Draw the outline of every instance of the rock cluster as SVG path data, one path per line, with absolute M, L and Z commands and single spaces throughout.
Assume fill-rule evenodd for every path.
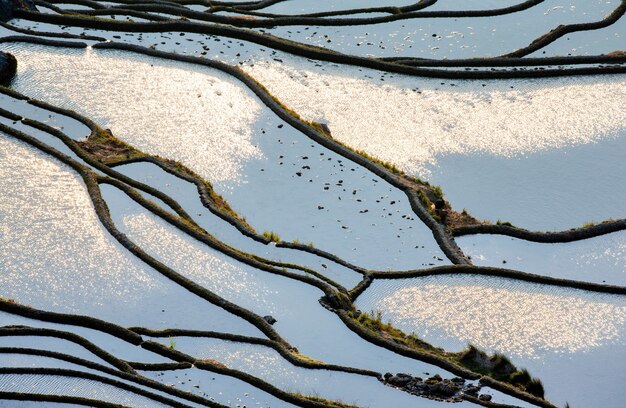
M 457 377 L 450 379 L 443 379 L 440 375 L 435 375 L 425 380 L 419 377 L 415 377 L 408 374 L 400 373 L 394 375 L 390 373 L 385 373 L 383 381 L 385 384 L 402 389 L 412 394 L 432 399 L 453 402 L 461 401 L 462 394 L 469 395 L 487 401 L 491 399 L 491 395 L 483 394 L 479 395 L 481 386 L 477 384 L 467 384 L 463 378 Z
M 0 21 L 6 22 L 10 20 L 13 16 L 14 10 L 21 9 L 28 10 L 37 11 L 36 7 L 33 0 L 0 0 Z

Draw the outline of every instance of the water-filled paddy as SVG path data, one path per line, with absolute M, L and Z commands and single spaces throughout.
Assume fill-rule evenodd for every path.
M 0 390 L 6 392 L 19 392 L 26 393 L 33 392 L 45 395 L 64 395 L 95 399 L 116 404 L 138 407 L 164 407 L 169 406 L 156 401 L 119 388 L 109 384 L 105 384 L 94 380 L 53 375 L 23 374 L 0 374 Z
M 44 89 L 54 89 L 53 96 L 44 98 L 49 102 L 74 109 L 89 116 L 105 128 L 109 128 L 123 140 L 143 151 L 182 161 L 211 180 L 236 179 L 240 174 L 242 162 L 261 153 L 250 142 L 251 133 L 250 126 L 258 115 L 260 107 L 233 81 L 216 71 L 207 76 L 207 70 L 160 60 L 156 63 L 140 56 L 127 61 L 119 52 L 104 52 L 92 50 L 59 50 L 49 47 L 29 47 L 14 51 L 18 57 L 31 62 L 20 65 L 21 70 L 13 87 L 32 97 L 41 97 Z M 72 69 L 82 74 L 68 76 Z M 95 81 L 99 84 L 98 93 L 94 92 Z M 129 82 L 129 76 L 137 79 Z M 107 90 L 101 87 L 107 83 Z
M 437 59 L 447 58 L 453 59 L 502 56 L 525 47 L 537 38 L 551 31 L 559 25 L 593 22 L 601 20 L 619 5 L 619 1 L 597 1 L 551 0 L 522 11 L 497 16 L 465 18 L 454 17 L 424 18 L 401 20 L 379 24 L 334 27 L 316 26 L 295 26 L 277 27 L 266 31 L 276 36 L 349 54 L 363 56 L 394 57 L 413 57 Z
M 323 370 L 308 370 L 294 366 L 282 359 L 278 353 L 271 349 L 262 346 L 236 343 L 213 339 L 181 338 L 177 338 L 177 347 L 184 352 L 199 358 L 211 358 L 216 359 L 231 367 L 257 376 L 284 389 L 309 395 L 317 395 L 329 399 L 340 399 L 348 403 L 360 406 L 377 407 L 410 405 L 415 401 L 414 397 L 407 393 L 384 385 L 374 377 L 370 377 Z M 439 406 L 437 402 L 424 399 L 419 399 L 419 406 L 429 407 Z M 419 372 L 414 374 L 425 375 Z M 459 406 L 469 405 L 465 403 Z
M 12 113 L 38 120 L 81 142 L 92 130 L 76 120 L 1 94 L 0 175 L 0 366 L 0 392 L 66 395 L 131 406 L 159 406 L 145 391 L 191 406 L 210 405 L 211 401 L 228 406 L 337 406 L 322 397 L 363 406 L 445 406 L 445 402 L 417 397 L 382 382 L 439 398 L 459 379 L 428 383 L 394 374 L 478 378 L 463 368 L 483 372 L 540 396 L 556 406 L 619 408 L 626 379 L 616 361 L 624 360 L 626 307 L 623 296 L 468 274 L 388 280 L 385 271 L 419 269 L 418 274 L 453 271 L 440 245 L 455 263 L 465 261 L 455 250 L 457 243 L 472 264 L 519 270 L 555 278 L 614 285 L 626 283 L 623 231 L 570 243 L 540 244 L 495 235 L 453 236 L 439 221 L 440 209 L 426 215 L 430 201 L 441 207 L 438 191 L 397 175 L 399 170 L 441 186 L 450 205 L 485 220 L 507 222 L 532 230 L 561 230 L 623 216 L 625 191 L 618 175 L 624 173 L 624 59 L 619 52 L 624 24 L 603 19 L 626 10 L 618 1 L 549 0 L 534 2 L 480 0 L 345 2 L 296 0 L 207 4 L 85 2 L 38 5 L 41 14 L 25 13 L 0 28 L 0 37 L 20 34 L 29 37 L 0 44 L 18 58 L 18 74 L 8 85 L 25 94 L 78 112 L 139 150 L 171 160 L 169 170 L 189 168 L 213 186 L 212 200 L 222 214 L 201 200 L 196 186 L 149 162 L 124 163 L 109 170 L 92 160 L 114 160 L 139 154 L 96 128 L 87 143 L 75 145 L 13 118 Z M 134 53 L 91 48 L 100 41 L 133 44 L 156 50 L 225 62 L 258 80 L 257 96 L 242 83 L 219 70 Z M 504 357 L 467 364 L 460 354 L 445 354 L 385 324 L 388 319 L 398 328 L 454 353 L 469 344 L 507 356 L 519 368 L 527 368 L 537 383 L 497 372 Z M 170 222 L 141 206 L 111 182 L 137 185 L 120 174 L 159 190 L 138 193 L 170 214 Z M 116 370 L 127 361 L 138 371 L 135 378 L 49 356 L 37 356 L 38 350 L 66 353 Z M 488 386 L 476 392 L 467 381 L 465 392 L 495 403 L 526 408 L 533 405 Z M 78 172 L 16 138 L 18 130 L 69 156 Z M 388 163 L 373 173 L 351 161 L 336 142 Z M 450 62 L 446 59 L 500 56 L 530 45 L 531 67 L 516 59 Z M 309 44 L 360 56 L 425 58 L 430 60 L 367 60 L 320 53 Z M 85 41 L 87 48 L 50 47 L 21 41 L 42 38 Z M 331 15 L 305 26 L 285 16 L 329 11 Z M 298 131 L 309 122 L 329 137 L 323 143 Z M 343 366 L 336 371 L 300 367 L 311 360 Z M 403 190 L 417 187 L 430 196 L 409 203 Z M 98 177 L 101 184 L 88 192 L 81 176 Z M 0 406 L 27 408 L 34 404 L 0 400 Z M 264 18 L 278 18 L 276 28 L 259 28 Z M 80 346 L 82 337 L 111 356 Z M 485 78 L 478 80 L 424 78 L 420 73 L 432 76 Z M 549 75 L 557 78 L 493 79 L 500 76 L 539 77 Z M 222 197 L 244 223 L 236 225 Z M 415 354 L 415 349 L 434 353 L 445 360 Z M 188 10 L 205 12 L 204 16 L 179 17 Z M 302 244 L 300 250 L 281 247 L 287 241 Z M 367 13 L 350 8 L 391 7 Z M 374 370 L 367 375 L 344 372 L 353 369 Z M 51 368 L 77 370 L 66 377 Z M 403 11 L 425 8 L 404 20 Z M 146 22 L 171 17 L 166 26 Z M 352 308 L 374 313 L 369 320 Z M 76 376 L 101 375 L 103 382 Z M 29 332 L 6 325 L 40 328 Z M 64 8 L 82 12 L 63 17 Z M 380 24 L 357 24 L 367 17 Z M 280 242 L 267 244 L 261 234 Z M 149 330 L 180 329 L 159 334 Z M 119 379 L 121 388 L 105 382 Z
M 508 237 L 495 235 L 484 235 L 460 237 L 457 241 L 467 255 L 471 256 L 475 265 L 502 266 L 509 268 L 547 276 L 598 283 L 604 283 L 621 286 L 626 285 L 626 237 L 623 231 L 590 239 L 568 243 L 555 244 L 535 243 Z
M 492 352 L 500 352 L 510 356 L 514 364 L 528 369 L 532 375 L 541 379 L 546 390 L 546 396 L 561 405 L 568 401 L 574 406 L 591 406 L 598 397 L 605 406 L 618 407 L 614 384 L 623 384 L 625 379 L 620 368 L 609 360 L 623 358 L 626 347 L 626 304 L 622 296 L 587 293 L 579 290 L 558 288 L 503 279 L 468 275 L 376 281 L 358 300 L 357 305 L 364 310 L 382 310 L 384 320 L 388 319 L 407 332 L 412 332 L 435 345 L 451 350 L 459 350 L 469 343 Z M 580 389 L 591 386 L 598 391 L 594 398 Z
M 256 269 L 228 257 L 195 240 L 148 213 L 114 187 L 103 186 L 104 198 L 113 205 L 112 216 L 118 227 L 136 244 L 142 246 L 150 255 L 226 299 L 247 308 L 261 316 L 270 315 L 278 321 L 273 326 L 303 354 L 328 363 L 371 369 L 381 365 L 388 371 L 400 372 L 404 371 L 415 372 L 446 373 L 442 369 L 398 355 L 362 340 L 341 323 L 338 317 L 321 306 L 318 301 L 324 294 L 321 290 L 302 282 Z M 149 240 L 150 236 L 160 236 L 158 241 Z M 345 349 L 350 349 L 351 353 L 345 353 Z
M 327 123 L 337 139 L 441 186 L 451 204 L 458 210 L 465 208 L 477 217 L 495 222 L 499 219 L 526 228 L 544 230 L 565 229 L 589 222 L 623 217 L 622 204 L 626 192 L 613 177 L 624 172 L 624 112 L 612 102 L 626 98 L 623 77 L 499 81 L 495 82 L 416 79 L 389 74 L 356 79 L 355 74 L 368 76 L 375 72 L 361 73 L 360 69 L 328 66 L 322 68 L 292 61 L 294 65 L 269 62 L 248 67 L 249 72 L 266 83 L 270 90 L 307 118 Z M 601 200 L 583 199 L 582 190 L 588 196 L 606 198 Z M 306 103 L 303 94 L 318 102 L 313 105 Z M 358 98 L 359 94 L 373 95 L 367 99 Z
M 21 143 L 2 135 L 0 140 L 3 155 L 10 164 L 2 167 L 2 204 L 3 224 L 2 245 L 4 298 L 11 298 L 37 308 L 96 316 L 125 325 L 144 325 L 156 327 L 179 325 L 205 328 L 213 326 L 218 330 L 257 333 L 256 329 L 198 298 L 194 297 L 133 257 L 107 233 L 98 221 L 85 187 L 79 177 L 67 167 Z M 208 318 L 202 310 L 211 310 L 212 317 Z M 129 307 L 133 312 L 121 312 Z M 56 189 L 48 188 L 53 183 Z
M 275 231 L 283 240 L 310 243 L 319 248 L 333 253 L 356 265 L 374 269 L 407 269 L 443 263 L 444 255 L 436 246 L 429 231 L 418 223 L 403 194 L 366 170 L 330 151 L 319 146 L 278 119 L 240 84 L 215 70 L 203 69 L 189 79 L 178 74 L 190 64 L 165 63 L 161 60 L 132 56 L 131 60 L 122 58 L 133 54 L 97 51 L 60 53 L 43 47 L 38 54 L 18 50 L 17 54 L 35 61 L 32 65 L 24 64 L 23 82 L 17 81 L 16 87 L 25 93 L 38 95 L 41 89 L 51 86 L 56 89 L 57 98 L 52 100 L 72 107 L 85 113 L 94 110 L 101 125 L 110 129 L 123 140 L 146 152 L 183 162 L 211 183 L 258 232 Z M 102 103 L 88 95 L 88 90 L 104 77 L 113 89 L 125 89 L 113 98 L 102 95 L 106 102 Z M 82 82 L 76 82 L 65 76 L 64 71 L 44 67 L 78 63 L 84 75 Z M 170 108 L 157 101 L 156 93 L 166 92 L 157 80 L 169 76 L 174 82 L 168 87 L 173 94 L 159 97 L 172 102 Z M 180 85 L 181 81 L 191 87 L 206 83 L 208 87 L 227 87 L 213 90 L 204 95 L 205 105 L 199 91 L 189 96 L 189 90 Z M 125 85 L 128 68 L 142 76 L 145 82 L 132 89 Z M 246 127 L 233 127 L 234 120 L 243 114 Z M 166 113 L 175 107 L 183 113 L 174 116 Z M 189 101 L 189 105 L 181 107 L 181 95 Z M 213 106 L 220 106 L 227 114 L 216 112 Z M 209 123 L 203 119 L 207 111 L 211 112 Z M 154 113 L 153 118 L 143 115 L 145 111 Z M 230 132 L 230 139 L 224 137 L 224 131 Z M 118 108 L 132 104 L 133 109 Z M 223 102 L 222 95 L 230 99 Z

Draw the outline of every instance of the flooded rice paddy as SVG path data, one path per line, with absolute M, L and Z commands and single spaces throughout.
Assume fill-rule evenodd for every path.
M 0 407 L 104 406 L 153 407 L 446 407 L 623 407 L 626 342 L 626 192 L 622 178 L 626 171 L 626 71 L 624 1 L 534 0 L 337 1 L 133 2 L 0 0 L 0 255 Z

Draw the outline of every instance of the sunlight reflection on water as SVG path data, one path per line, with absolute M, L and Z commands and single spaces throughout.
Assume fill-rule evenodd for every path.
M 429 277 L 410 280 L 386 281 L 375 282 L 357 302 L 364 311 L 383 310 L 383 319 L 388 319 L 408 332 L 413 331 L 437 345 L 451 340 L 456 343 L 470 343 L 483 348 L 520 356 L 539 356 L 546 352 L 571 353 L 586 351 L 602 346 L 625 342 L 626 306 L 624 300 L 616 296 L 588 293 L 582 291 L 476 276 L 455 277 Z
M 195 66 L 115 51 L 54 49 L 42 46 L 13 44 L 9 46 L 20 62 L 17 78 L 13 85 L 16 90 L 83 113 L 106 128 L 111 128 L 116 136 L 143 151 L 183 162 L 194 170 L 213 181 L 237 179 L 243 162 L 248 159 L 261 157 L 262 153 L 251 142 L 251 128 L 262 109 L 243 87 L 220 72 Z
M 259 62 L 244 68 L 267 86 L 270 91 L 305 118 L 328 123 L 334 137 L 351 146 L 397 165 L 405 171 L 427 177 L 441 155 L 482 153 L 508 157 L 517 157 L 550 149 L 594 142 L 615 134 L 625 128 L 626 76 L 530 80 L 482 81 L 456 81 L 388 75 L 384 83 L 362 78 L 364 69 L 349 67 L 333 67 L 324 72 L 301 66 L 282 64 L 272 61 Z M 371 75 L 382 75 L 370 70 Z

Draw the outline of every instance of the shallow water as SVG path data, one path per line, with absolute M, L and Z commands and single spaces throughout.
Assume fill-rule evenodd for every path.
M 80 365 L 69 363 L 62 360 L 52 358 L 21 354 L 0 353 L 0 366 L 5 367 L 24 368 L 22 367 L 64 369 L 94 374 L 103 377 L 128 384 L 137 388 L 175 400 L 192 407 L 197 407 L 201 405 L 192 403 L 186 400 L 178 399 L 166 393 L 143 386 L 130 381 L 126 381 L 118 377 L 97 370 L 93 370 Z M 66 377 L 69 386 L 73 388 L 79 388 L 85 383 L 80 379 Z M 32 393 L 41 392 L 42 390 L 35 388 L 28 391 Z M 14 406 L 12 405 L 4 405 L 0 401 L 0 407 L 5 406 Z M 56 403 L 53 407 L 57 407 Z
M 16 89 L 34 97 L 41 97 L 49 102 L 73 109 L 89 116 L 103 127 L 111 129 L 115 135 L 140 150 L 182 161 L 214 182 L 239 177 L 242 162 L 261 153 L 250 142 L 251 133 L 250 126 L 259 114 L 260 108 L 235 82 L 217 71 L 186 64 L 180 64 L 133 55 L 112 51 L 58 49 L 42 46 L 20 46 L 10 50 L 24 63 L 20 64 L 17 78 L 13 84 Z M 93 95 L 96 81 L 98 85 L 98 94 Z
M 169 361 L 166 358 L 106 333 L 78 326 L 52 323 L 24 317 L 4 312 L 0 312 L 0 326 L 20 325 L 38 328 L 43 328 L 72 333 L 82 337 L 94 344 L 98 347 L 121 359 L 128 361 L 140 361 L 146 363 L 160 363 Z M 31 339 L 40 339 L 44 347 L 48 338 L 44 337 L 30 336 Z M 60 340 L 73 347 L 83 348 L 81 346 L 64 340 Z M 70 352 L 66 352 L 67 354 L 76 355 Z M 91 360 L 95 356 L 91 355 Z M 26 347 L 24 344 L 19 346 Z M 101 363 L 106 365 L 109 363 Z
M 615 102 L 625 99 L 623 76 L 558 79 L 503 81 L 494 82 L 420 80 L 385 74 L 374 77 L 375 71 L 326 64 L 313 64 L 303 59 L 277 54 L 284 63 L 266 61 L 258 47 L 249 45 L 242 49 L 258 54 L 246 68 L 276 95 L 306 118 L 328 123 L 334 137 L 442 186 L 455 209 L 466 208 L 475 215 L 493 221 L 500 219 L 526 228 L 545 230 L 563 229 L 613 217 L 622 217 L 620 204 L 625 193 L 619 183 L 612 182 L 612 175 L 623 172 L 624 114 Z M 217 41 L 216 56 L 229 60 L 230 45 Z M 182 46 L 195 53 L 202 50 L 199 43 L 185 41 Z M 595 200 L 579 199 L 580 191 L 588 191 L 589 195 L 611 198 Z M 369 99 L 358 98 L 359 94 L 376 95 Z M 462 118 L 450 113 L 464 111 Z M 317 100 L 316 104 L 305 103 L 308 99 Z M 493 196 L 494 189 L 502 193 Z M 523 172 L 527 177 L 516 177 Z M 291 239 L 307 240 L 297 236 Z M 128 41 L 139 40 L 131 36 Z M 446 98 L 442 101 L 442 89 Z
M 189 55 L 209 57 L 242 67 L 303 118 L 327 124 L 335 138 L 441 186 L 453 207 L 492 221 L 501 220 L 532 229 L 564 229 L 623 215 L 624 189 L 616 176 L 625 172 L 625 75 L 542 80 L 462 81 L 423 79 L 309 60 L 239 40 L 191 33 L 124 33 L 65 27 L 16 19 L 10 23 L 39 30 L 100 35 L 108 39 Z M 277 118 L 240 83 L 214 70 L 116 51 L 63 49 L 14 43 L 1 46 L 19 56 L 19 73 L 13 84 L 20 91 L 84 113 L 126 141 L 147 152 L 180 161 L 206 178 L 258 232 L 274 231 L 286 241 L 297 240 L 338 255 L 356 265 L 379 270 L 423 268 L 447 263 L 431 234 L 412 213 L 403 195 L 370 173 L 315 144 Z M 250 324 L 183 289 L 134 257 L 102 228 L 80 178 L 68 168 L 5 135 L 0 135 L 0 274 L 1 295 L 41 309 L 90 315 L 126 326 L 211 330 L 265 337 Z M 626 305 L 621 297 L 493 278 L 457 275 L 374 282 L 356 302 L 363 311 L 379 309 L 399 327 L 451 351 L 461 350 L 467 342 L 512 356 L 513 362 L 543 381 L 547 397 L 558 406 L 619 408 L 626 379 L 619 364 L 626 352 Z M 318 302 L 323 293 L 313 286 L 247 266 L 203 245 L 144 210 L 117 189 L 104 184 L 102 191 L 116 226 L 151 255 L 196 282 L 262 316 L 272 314 L 277 331 L 303 354 L 326 362 L 374 370 L 453 377 L 442 369 L 392 353 L 364 341 Z M 458 58 L 502 54 L 523 46 L 561 24 L 597 21 L 617 6 L 618 1 L 546 0 L 528 10 L 492 18 L 423 18 L 355 27 L 282 27 L 259 30 L 359 55 Z M 281 388 L 371 406 L 444 406 L 439 402 L 417 398 L 366 377 L 294 367 L 269 348 L 215 340 L 180 337 L 158 340 L 201 358 L 213 358 L 267 380 Z M 626 284 L 623 232 L 569 244 L 536 244 L 500 236 L 467 236 L 457 241 L 476 264 L 506 267 L 543 275 L 619 285 Z M 195 186 L 163 172 L 154 165 L 136 163 L 116 169 L 172 196 L 209 232 L 234 247 L 275 260 L 307 265 L 349 288 L 357 284 L 361 275 L 314 255 L 256 243 L 201 206 Z M 194 369 L 139 374 L 230 406 L 292 406 L 240 380 Z M 0 386 L 56 393 L 70 392 L 134 406 L 155 406 L 152 401 L 84 380 L 3 375 Z M 622 21 L 604 29 L 569 34 L 531 56 L 589 55 L 619 50 L 625 27 Z M 0 312 L 0 324 L 21 324 L 72 331 L 124 359 L 149 363 L 166 359 L 91 329 L 29 320 Z M 260 12 L 293 13 L 408 4 L 405 0 L 324 2 L 293 0 L 278 3 Z M 0 95 L 1 106 L 65 130 L 74 140 L 86 137 L 88 129 L 75 121 Z M 30 336 L 18 339 L 20 345 L 57 350 L 103 362 L 85 349 L 64 340 Z M 440 0 L 425 11 L 491 9 L 516 4 L 516 0 Z M 46 358 L 0 354 L 0 366 L 72 366 Z M 27 126 L 0 118 L 0 122 L 25 132 L 82 162 L 57 139 Z M 495 402 L 529 407 L 507 395 L 485 388 Z M 3 346 L 18 345 L 15 337 L 0 337 Z M 0 402 L 0 406 L 31 407 L 30 403 Z M 385 13 L 362 13 L 353 18 L 379 16 Z M 0 36 L 16 34 L 0 26 Z M 159 199 L 143 195 L 171 212 Z M 202 12 L 207 6 L 189 5 Z
M 32 300 L 27 292 L 20 290 L 22 282 L 28 285 L 29 292 L 38 297 L 38 303 L 45 303 L 51 306 L 67 305 L 72 308 L 88 299 L 92 307 L 101 307 L 111 300 L 106 294 L 114 294 L 121 298 L 131 299 L 138 295 L 137 287 L 148 289 L 158 287 L 141 268 L 136 261 L 124 255 L 118 246 L 112 243 L 97 219 L 87 192 L 79 177 L 63 165 L 13 139 L 2 136 L 0 146 L 3 161 L 1 182 L 3 191 L 0 211 L 3 216 L 2 250 L 4 287 L 8 288 L 4 295 L 23 301 Z M 77 290 L 60 296 L 60 291 L 78 275 L 84 278 Z M 55 185 L 54 189 L 48 188 L 51 184 Z
M 457 210 L 465 208 L 474 216 L 494 223 L 498 220 L 510 222 L 514 225 L 533 230 L 564 230 L 610 219 L 624 218 L 624 203 L 626 199 L 626 187 L 615 178 L 626 171 L 626 130 L 622 129 L 617 134 L 595 141 L 556 148 L 548 148 L 511 157 L 496 156 L 487 154 L 452 155 L 440 157 L 430 179 L 443 187 L 447 198 Z
M 113 203 L 112 218 L 122 232 L 151 255 L 175 270 L 228 300 L 247 308 L 261 316 L 271 314 L 277 321 L 274 326 L 280 334 L 303 354 L 328 363 L 351 366 L 379 371 L 383 370 L 395 372 L 422 372 L 439 373 L 443 376 L 445 371 L 431 365 L 407 358 L 366 342 L 348 329 L 337 316 L 322 307 L 318 301 L 324 293 L 319 289 L 289 278 L 258 270 L 230 258 L 185 235 L 140 207 L 120 191 L 108 186 L 103 186 L 104 196 L 108 203 Z M 152 236 L 160 236 L 159 240 L 151 240 Z
M 70 137 L 78 140 L 86 138 L 90 133 L 90 129 L 82 123 L 72 118 L 43 109 L 30 104 L 25 101 L 14 98 L 4 94 L 0 93 L 0 104 L 2 108 L 24 117 L 37 120 L 63 132 Z
M 41 407 L 48 408 L 75 408 L 74 404 L 55 403 L 49 402 L 43 402 L 39 401 L 35 402 L 27 401 L 14 401 L 0 400 L 0 407 L 21 408 L 37 408 Z
M 474 264 L 509 268 L 546 276 L 622 286 L 626 286 L 626 233 L 622 231 L 590 239 L 568 243 L 556 244 L 535 243 L 508 237 L 495 235 L 478 235 L 461 237 L 457 238 L 457 242 L 466 255 L 470 255 Z
M 367 171 L 331 152 L 318 146 L 277 118 L 242 86 L 214 70 L 193 68 L 195 73 L 181 79 L 179 73 L 190 66 L 127 53 L 91 51 L 87 52 L 59 51 L 44 47 L 35 52 L 17 47 L 16 54 L 33 62 L 25 65 L 14 86 L 27 94 L 38 95 L 42 90 L 52 86 L 57 93 L 49 100 L 95 115 L 103 126 L 109 126 L 118 137 L 144 151 L 181 161 L 207 179 L 258 232 L 274 231 L 285 241 L 312 242 L 316 247 L 333 253 L 356 265 L 372 269 L 407 269 L 443 263 L 444 256 L 432 238 L 432 234 L 414 216 L 404 195 Z M 236 104 L 223 107 L 231 113 L 224 115 L 200 103 L 186 106 L 176 98 L 184 95 L 189 101 L 198 99 L 183 86 L 195 86 L 205 82 L 228 88 L 204 96 L 206 103 L 222 105 L 221 96 L 238 99 Z M 103 103 L 89 95 L 95 80 L 109 83 L 112 89 L 126 89 L 114 98 L 105 97 Z M 64 64 L 80 67 L 83 72 L 82 81 L 76 81 L 61 70 Z M 143 79 L 133 86 L 122 85 L 129 69 Z M 176 115 L 168 114 L 169 107 L 159 100 L 171 100 L 175 107 L 190 114 Z M 148 86 L 156 81 L 164 76 L 173 82 L 168 86 Z M 245 128 L 232 128 L 233 121 L 242 115 Z M 208 111 L 215 121 L 204 121 Z M 143 115 L 145 111 L 153 113 L 153 117 Z M 254 152 L 244 153 L 249 145 Z M 133 104 L 133 109 L 119 108 Z M 180 132 L 181 126 L 186 129 L 183 136 Z
M 419 399 L 403 391 L 384 385 L 376 378 L 331 371 L 304 369 L 290 364 L 272 349 L 262 346 L 230 342 L 216 339 L 202 339 L 178 337 L 177 342 L 177 349 L 198 358 L 213 358 L 225 364 L 231 368 L 249 373 L 267 381 L 285 390 L 300 393 L 306 395 L 316 395 L 327 399 L 340 400 L 348 404 L 371 407 L 405 406 L 416 405 L 422 407 L 440 406 L 441 402 Z M 471 405 L 464 402 L 460 407 Z
M 489 17 L 455 18 L 450 17 L 409 19 L 379 24 L 334 27 L 318 26 L 283 26 L 262 30 L 280 37 L 353 55 L 383 57 L 415 57 L 437 59 L 451 59 L 489 57 L 504 55 L 526 46 L 534 40 L 561 25 L 600 21 L 620 4 L 617 0 L 548 0 L 531 8 L 514 13 Z
M 414 0 L 343 0 L 340 2 L 335 2 L 327 0 L 320 1 L 306 0 L 290 1 L 280 2 L 263 9 L 264 12 L 278 14 L 296 15 L 301 14 L 354 9 L 359 8 L 368 8 L 394 6 L 402 7 L 414 4 Z
M 114 386 L 87 379 L 66 377 L 55 375 L 45 375 L 27 374 L 23 375 L 13 374 L 0 374 L 0 391 L 18 392 L 29 393 L 31 392 L 48 395 L 66 395 L 94 399 L 108 402 L 136 407 L 162 407 L 169 406 L 147 398 L 127 391 Z
M 82 181 L 67 167 L 11 138 L 0 134 L 0 156 L 6 164 L 1 169 L 0 185 L 3 193 L 0 197 L 0 214 L 3 218 L 0 250 L 3 273 L 0 277 L 4 289 L 3 296 L 42 309 L 95 316 L 124 325 L 147 325 L 156 327 L 186 325 L 203 328 L 212 327 L 224 331 L 259 333 L 256 329 L 192 295 L 129 255 L 126 249 L 113 240 L 99 222 Z M 204 310 L 211 311 L 212 317 L 206 317 Z
M 559 39 L 543 48 L 529 55 L 529 57 L 533 57 L 581 55 L 589 55 L 608 54 L 617 51 L 624 50 L 624 45 L 626 34 L 626 23 L 621 19 L 614 24 L 604 28 L 590 31 L 576 32 L 571 33 L 566 36 Z
M 621 406 L 618 389 L 626 382 L 621 366 L 614 361 L 623 360 L 626 352 L 626 302 L 621 296 L 597 294 L 576 290 L 513 281 L 508 279 L 469 276 L 444 276 L 375 282 L 356 302 L 362 310 L 378 309 L 383 312 L 383 320 L 390 320 L 397 326 L 447 350 L 461 350 L 468 342 L 489 352 L 500 352 L 510 356 L 515 365 L 528 369 L 531 375 L 541 379 L 546 391 L 546 398 L 561 407 L 568 400 L 572 407 L 604 406 L 617 408 Z
M 296 406 L 283 401 L 238 379 L 202 370 L 192 368 L 183 370 L 157 372 L 144 370 L 141 374 L 172 387 L 195 394 L 216 402 L 232 407 L 256 407 L 260 408 L 291 407 Z
M 309 267 L 314 270 L 323 272 L 325 276 L 330 278 L 347 288 L 353 288 L 362 279 L 361 275 L 341 265 L 305 252 L 276 247 L 272 244 L 266 245 L 248 238 L 233 226 L 212 213 L 202 205 L 197 188 L 194 184 L 178 178 L 166 172 L 153 163 L 133 163 L 115 167 L 116 171 L 156 188 L 174 198 L 200 226 L 221 241 L 238 249 L 280 262 L 287 262 Z M 166 205 L 161 207 L 167 209 Z
M 394 280 L 377 280 L 356 302 L 363 311 L 382 310 L 384 319 L 388 319 L 408 332 L 413 332 L 436 345 L 459 351 L 465 344 L 470 343 L 490 351 L 496 351 L 515 356 L 540 357 L 553 353 L 563 353 L 572 354 L 591 351 L 598 347 L 623 344 L 626 340 L 626 301 L 618 295 L 606 295 L 577 290 L 520 282 L 509 279 L 485 277 L 474 275 L 454 275 Z M 610 321 L 602 316 L 611 316 Z
M 359 68 L 328 66 L 316 67 L 293 60 L 285 64 L 273 62 L 257 63 L 246 68 L 289 106 L 309 119 L 327 123 L 335 138 L 441 186 L 452 206 L 459 210 L 463 208 L 482 219 L 509 221 L 526 228 L 543 230 L 563 229 L 578 226 L 593 219 L 621 218 L 626 191 L 613 177 L 626 171 L 624 150 L 626 115 L 615 101 L 626 100 L 624 76 L 536 80 L 510 80 L 494 82 L 421 79 L 393 75 L 377 74 L 384 82 L 368 77 L 373 71 L 361 72 Z M 595 200 L 583 197 L 604 197 Z M 365 93 L 370 98 L 358 98 Z

